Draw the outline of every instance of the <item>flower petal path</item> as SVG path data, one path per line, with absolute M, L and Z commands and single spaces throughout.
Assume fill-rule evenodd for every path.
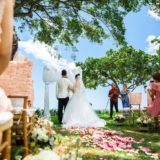
M 110 152 L 121 151 L 127 153 L 132 153 L 137 154 L 135 153 L 143 152 L 147 155 L 154 159 L 160 159 L 160 154 L 158 153 L 156 153 L 147 147 L 140 146 L 140 144 L 144 141 L 140 140 L 139 142 L 137 141 L 132 137 L 127 137 L 125 136 L 120 132 L 115 131 L 111 130 L 107 130 L 100 128 L 69 128 L 67 129 L 60 129 L 63 131 L 68 131 L 69 133 L 73 133 L 79 135 L 81 144 L 82 143 L 85 144 L 86 148 L 88 146 L 94 148 L 98 147 L 99 148 L 104 151 L 112 151 Z M 134 144 L 139 144 L 139 146 L 138 147 L 134 147 Z

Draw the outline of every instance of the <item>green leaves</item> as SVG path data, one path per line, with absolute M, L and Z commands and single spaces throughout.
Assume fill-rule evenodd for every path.
M 143 0 L 140 1 L 136 0 L 125 0 L 115 1 L 103 0 L 99 1 L 93 0 L 71 0 L 67 1 L 61 0 L 44 0 L 46 1 L 38 0 L 17 0 L 15 7 L 15 19 L 19 21 L 18 26 L 21 30 L 21 31 L 25 31 L 27 26 L 30 32 L 34 34 L 35 38 L 46 43 L 51 44 L 57 41 L 66 45 L 72 45 L 79 40 L 79 37 L 83 36 L 87 37 L 90 41 L 100 43 L 107 38 L 111 36 L 116 40 L 117 44 L 126 45 L 125 34 L 125 27 L 123 21 L 124 16 L 131 11 L 137 11 L 137 8 L 140 8 L 142 4 L 144 4 Z
M 89 58 L 83 63 L 77 63 L 77 65 L 82 67 L 83 71 L 84 82 L 86 86 L 86 87 L 95 89 L 98 85 L 105 86 L 110 85 L 111 82 L 113 82 L 117 84 L 117 85 L 125 83 L 128 83 L 130 89 L 136 89 L 134 88 L 138 86 L 144 84 L 150 79 L 153 72 L 156 71 L 160 70 L 160 56 L 159 54 L 153 55 L 148 54 L 141 50 L 137 50 L 137 52 L 132 46 L 128 46 L 126 47 L 121 48 L 117 51 L 110 50 L 106 52 L 106 56 L 101 58 Z

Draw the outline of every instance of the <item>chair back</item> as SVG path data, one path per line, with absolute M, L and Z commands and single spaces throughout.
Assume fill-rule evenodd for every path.
M 27 155 L 29 150 L 28 139 L 32 129 L 32 125 L 31 118 L 28 117 L 27 112 L 27 107 L 28 97 L 26 96 L 19 96 L 9 95 L 8 97 L 10 98 L 13 103 L 12 102 L 13 106 L 13 110 L 14 114 L 13 125 L 12 131 L 16 133 L 14 138 L 17 140 L 19 140 L 17 139 L 23 140 L 24 145 L 25 155 Z M 16 106 L 13 105 L 17 103 L 14 103 L 15 98 L 16 99 L 20 100 L 20 104 L 19 104 Z
M 129 95 L 131 107 L 131 111 L 132 110 L 138 111 L 139 114 L 138 114 L 140 117 L 141 105 L 142 97 L 142 93 L 136 92 L 131 92 Z
M 142 93 L 139 93 L 133 92 L 129 94 L 130 100 L 130 104 L 133 105 L 141 105 L 142 95 Z

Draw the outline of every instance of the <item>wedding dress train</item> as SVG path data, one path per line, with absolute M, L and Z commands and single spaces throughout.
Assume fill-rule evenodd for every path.
M 67 128 L 72 127 L 104 127 L 106 124 L 105 120 L 101 119 L 97 116 L 95 112 L 88 101 L 84 93 L 83 81 L 77 80 L 72 98 L 69 101 L 67 105 L 64 113 L 62 123 L 63 121 L 63 127 Z

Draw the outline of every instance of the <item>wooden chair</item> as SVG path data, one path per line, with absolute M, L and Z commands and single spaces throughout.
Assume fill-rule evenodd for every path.
M 132 123 L 134 125 L 135 114 L 138 113 L 138 117 L 142 116 L 141 115 L 141 107 L 142 93 L 131 92 L 129 95 L 131 107 L 131 111 Z
M 22 111 L 18 113 L 19 112 L 14 112 L 13 126 L 12 131 L 17 134 L 14 135 L 16 139 L 22 139 L 24 143 L 24 148 L 25 154 L 26 156 L 29 152 L 28 138 L 30 134 L 32 129 L 33 117 L 28 117 L 27 112 L 27 107 L 28 97 L 26 96 L 7 96 L 11 99 L 22 99 L 24 100 L 23 103 Z
M 0 160 L 1 158 L 6 160 L 10 160 L 11 154 L 11 128 L 13 124 L 13 119 L 10 119 L 10 120 L 3 124 L 0 124 L 0 132 L 1 132 L 3 136 L 2 139 L 2 143 L 0 145 Z
M 131 123 L 131 119 L 132 113 L 131 107 L 127 107 L 129 108 L 124 108 L 122 109 L 123 115 L 125 118 L 126 119 L 127 119 L 130 127 Z

